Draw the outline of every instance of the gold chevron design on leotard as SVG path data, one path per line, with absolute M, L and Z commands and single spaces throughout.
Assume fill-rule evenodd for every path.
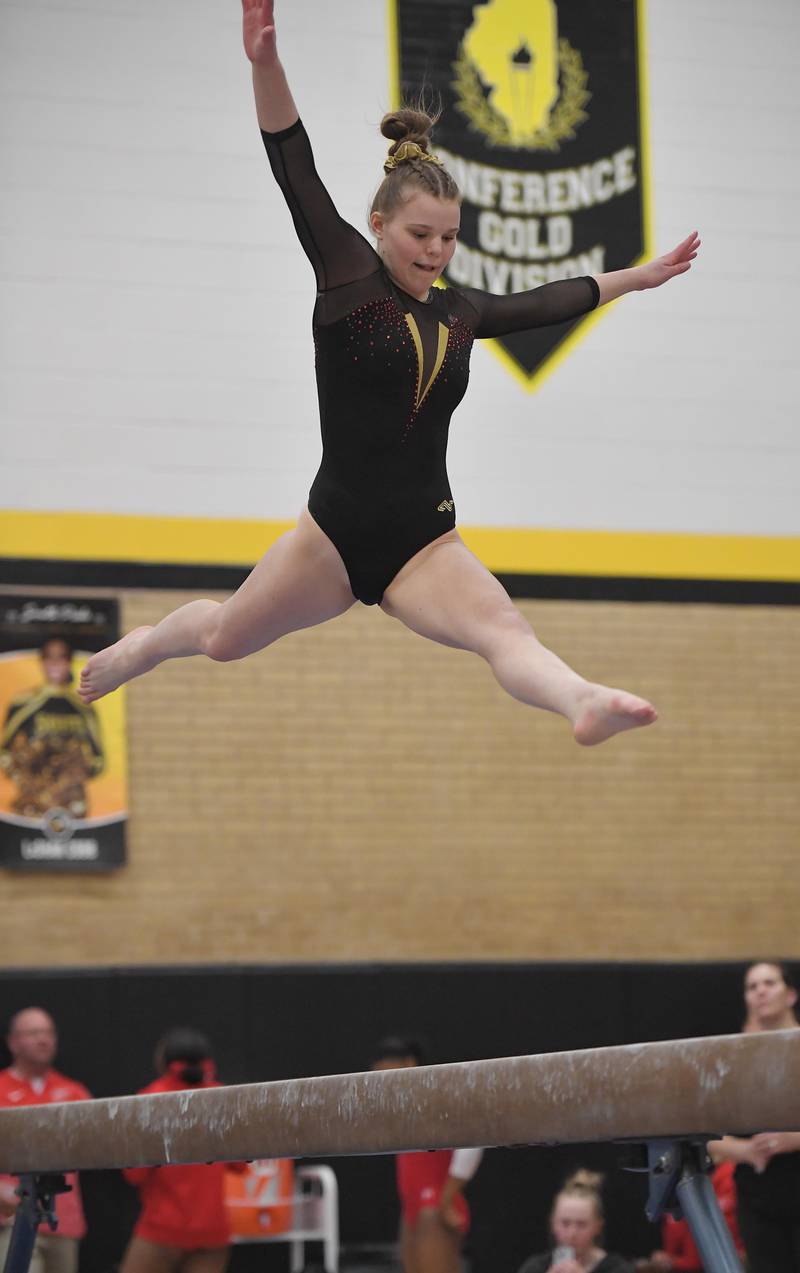
M 448 327 L 440 321 L 438 325 L 438 338 L 437 351 L 434 366 L 430 376 L 423 390 L 421 390 L 423 371 L 423 347 L 419 329 L 413 314 L 406 312 L 404 316 L 414 343 L 417 355 L 418 371 L 415 410 L 418 410 L 432 386 L 440 370 L 445 358 L 449 332 Z

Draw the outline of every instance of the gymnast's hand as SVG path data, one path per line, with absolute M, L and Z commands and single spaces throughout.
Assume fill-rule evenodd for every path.
M 671 252 L 659 257 L 636 268 L 638 290 L 646 290 L 658 287 L 673 278 L 688 271 L 691 267 L 691 263 L 695 258 L 701 242 L 696 231 L 691 234 Z
M 656 1250 L 651 1254 L 650 1259 L 637 1262 L 637 1267 L 641 1264 L 644 1268 L 664 1270 L 671 1270 L 673 1266 L 673 1262 L 669 1254 L 662 1250 Z
M 457 1233 L 461 1231 L 463 1223 L 461 1215 L 456 1205 L 452 1202 L 440 1206 L 438 1210 L 438 1216 L 443 1225 L 451 1232 Z
M 274 0 L 242 0 L 243 10 L 243 36 L 246 55 L 253 64 L 262 67 L 271 67 L 277 62 L 276 29 L 274 23 Z
M 770 1150 L 764 1144 L 759 1142 L 764 1139 L 776 1139 L 773 1137 L 754 1136 L 743 1142 L 738 1161 L 750 1166 L 759 1174 L 764 1172 L 774 1151 Z
M 796 1151 L 800 1146 L 800 1136 L 796 1133 L 761 1133 L 752 1137 L 751 1144 L 756 1154 L 765 1157 L 764 1166 L 759 1169 L 763 1171 L 765 1166 L 773 1156 Z

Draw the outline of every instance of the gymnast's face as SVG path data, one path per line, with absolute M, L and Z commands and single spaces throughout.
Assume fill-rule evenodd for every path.
M 602 1230 L 602 1221 L 591 1198 L 568 1194 L 562 1194 L 557 1197 L 551 1219 L 552 1235 L 556 1246 L 572 1246 L 578 1259 L 591 1249 Z
M 442 273 L 452 258 L 460 225 L 460 206 L 457 201 L 439 199 L 428 193 L 412 186 L 413 192 L 389 218 L 379 212 L 372 213 L 371 224 L 377 240 L 377 249 L 392 277 L 403 290 L 421 300 L 426 299 L 429 288 Z
M 759 963 L 748 969 L 745 980 L 745 999 L 749 1020 L 756 1029 L 776 1028 L 792 1010 L 797 1000 L 797 993 L 786 985 L 780 970 L 777 966 L 769 963 Z

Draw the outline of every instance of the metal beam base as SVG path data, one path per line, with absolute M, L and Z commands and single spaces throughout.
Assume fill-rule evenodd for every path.
M 667 1211 L 677 1219 L 686 1219 L 707 1273 L 744 1273 L 729 1229 L 725 1221 L 708 1174 L 711 1164 L 707 1151 L 707 1137 L 700 1139 L 659 1139 L 647 1141 L 641 1148 L 646 1156 L 646 1165 L 625 1167 L 629 1170 L 648 1172 L 649 1194 L 645 1210 L 648 1220 L 658 1221 Z
M 23 1174 L 17 1192 L 21 1200 L 15 1214 L 11 1237 L 4 1267 L 4 1273 L 28 1273 L 37 1233 L 41 1223 L 46 1221 L 53 1232 L 58 1227 L 55 1211 L 55 1196 L 59 1193 L 70 1191 L 72 1187 L 62 1174 Z

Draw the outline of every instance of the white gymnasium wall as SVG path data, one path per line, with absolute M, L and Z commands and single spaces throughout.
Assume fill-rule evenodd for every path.
M 2 508 L 261 518 L 292 518 L 303 501 L 320 456 L 309 324 L 314 281 L 271 177 L 257 132 L 235 0 L 0 0 L 0 412 L 3 457 L 0 502 Z M 470 392 L 454 418 L 449 466 L 463 524 L 794 535 L 800 533 L 796 295 L 800 272 L 800 114 L 796 86 L 800 15 L 796 0 L 649 0 L 647 11 L 653 204 L 656 242 L 665 251 L 696 226 L 705 238 L 697 269 L 658 292 L 628 297 L 606 314 L 534 394 L 527 393 L 486 349 L 476 346 Z M 362 227 L 385 148 L 374 126 L 390 99 L 385 0 L 278 0 L 280 49 L 323 174 L 344 215 Z

